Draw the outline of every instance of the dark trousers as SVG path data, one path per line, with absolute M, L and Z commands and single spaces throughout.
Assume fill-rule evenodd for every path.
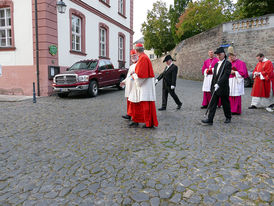
M 162 90 L 162 108 L 166 108 L 167 104 L 168 97 L 168 93 L 170 94 L 176 103 L 178 105 L 182 105 L 182 103 L 179 99 L 177 95 L 175 93 L 175 89 L 171 89 L 170 86 L 164 86 Z
M 219 98 L 220 98 L 223 106 L 223 109 L 225 117 L 231 119 L 231 110 L 229 98 L 228 94 L 227 96 L 219 96 L 215 94 L 214 94 L 211 101 L 209 109 L 209 113 L 208 117 L 209 121 L 213 122 L 213 119 L 215 115 L 216 110 Z

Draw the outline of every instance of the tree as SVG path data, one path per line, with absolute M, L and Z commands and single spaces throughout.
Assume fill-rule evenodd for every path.
M 166 5 L 166 4 L 161 1 L 157 1 L 157 2 L 153 4 L 153 9 L 147 13 L 147 20 L 142 25 L 142 30 L 141 28 L 142 33 L 144 36 L 144 47 L 147 49 L 154 49 L 155 54 L 158 56 L 169 51 L 175 47 L 175 43 L 173 37 L 172 37 L 170 20 L 168 17 L 168 11 Z
M 236 10 L 234 16 L 235 14 L 236 19 L 240 19 L 247 18 L 256 17 L 272 13 L 274 13 L 274 0 L 259 0 L 261 1 L 255 0 L 238 0 L 238 1 L 236 4 Z
M 179 23 L 176 25 L 177 29 L 177 34 L 179 38 L 184 39 L 191 37 L 197 34 L 212 28 L 222 23 L 231 19 L 232 18 L 231 13 L 229 8 L 232 6 L 230 0 L 223 1 L 215 0 L 202 0 L 195 2 L 190 2 L 187 9 L 185 11 L 179 18 Z
M 168 14 L 168 18 L 170 19 L 171 25 L 171 30 L 173 38 L 175 43 L 179 43 L 181 40 L 176 34 L 177 28 L 176 30 L 176 25 L 179 21 L 179 18 L 183 13 L 189 2 L 192 2 L 192 0 L 174 0 L 174 5 L 172 6 L 171 4 Z

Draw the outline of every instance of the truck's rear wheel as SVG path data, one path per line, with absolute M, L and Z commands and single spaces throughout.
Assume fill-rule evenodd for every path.
M 88 92 L 87 93 L 89 97 L 94 97 L 98 95 L 98 85 L 96 81 L 94 80 L 92 80 L 89 85 Z
M 58 93 L 58 95 L 57 93 L 58 97 L 63 98 L 67 97 L 69 94 L 70 93 Z
M 122 75 L 119 80 L 119 84 L 116 85 L 119 90 L 123 90 L 125 87 L 126 86 L 122 86 L 121 88 L 120 83 L 125 79 Z

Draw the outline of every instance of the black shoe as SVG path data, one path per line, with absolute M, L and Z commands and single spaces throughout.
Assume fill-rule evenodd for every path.
M 235 115 L 240 115 L 240 113 L 231 112 L 233 113 L 230 114 Z
M 253 105 L 252 104 L 249 108 L 248 106 L 248 109 L 257 109 L 257 107 Z
M 226 123 L 230 123 L 231 122 L 231 118 L 225 118 L 227 119 L 223 122 Z
M 213 121 L 211 121 L 208 119 L 204 120 L 201 120 L 201 122 L 205 125 L 213 125 Z
M 206 106 L 201 106 L 201 109 L 206 109 L 207 108 L 207 104 Z
M 139 123 L 135 122 L 130 123 L 128 126 L 131 127 L 136 127 L 134 128 L 138 127 Z
M 153 126 L 148 127 L 145 125 L 143 125 L 142 128 L 153 128 Z
M 131 119 L 131 116 L 127 115 L 123 115 L 122 118 L 129 120 Z
M 181 103 L 180 105 L 178 105 L 176 109 L 179 110 L 181 109 L 182 105 Z
M 162 107 L 157 110 L 162 111 L 166 110 L 166 108 L 164 107 Z

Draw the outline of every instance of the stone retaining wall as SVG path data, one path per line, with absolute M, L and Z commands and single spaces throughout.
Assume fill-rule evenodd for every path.
M 204 60 L 208 58 L 208 50 L 214 50 L 221 45 L 229 44 L 233 44 L 234 50 L 237 54 L 238 58 L 246 62 L 248 70 L 253 70 L 257 63 L 256 54 L 260 52 L 264 54 L 269 60 L 274 61 L 274 14 L 264 16 L 255 18 L 240 20 L 242 21 L 229 22 L 218 26 L 212 29 L 187 39 L 178 44 L 170 53 L 176 60 L 175 64 L 180 68 L 178 74 L 181 78 L 196 80 L 202 80 L 201 68 L 203 64 Z M 163 62 L 164 56 L 152 61 L 153 67 L 156 73 L 162 72 L 165 66 Z

